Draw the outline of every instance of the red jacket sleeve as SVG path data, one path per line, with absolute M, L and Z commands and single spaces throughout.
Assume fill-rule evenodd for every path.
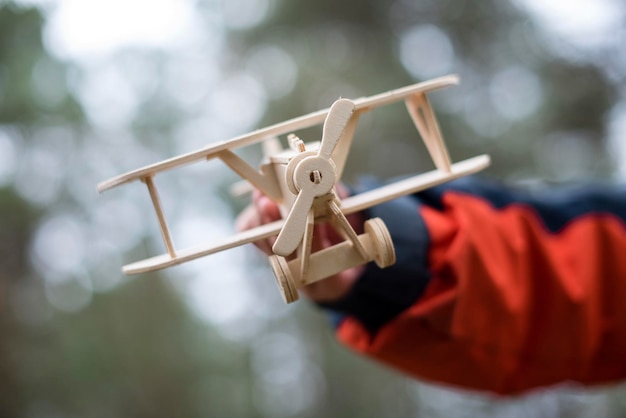
M 524 193 L 487 181 L 469 178 L 374 208 L 372 215 L 382 217 L 388 225 L 398 254 L 398 264 L 383 271 L 371 265 L 346 298 L 328 307 L 342 314 L 336 331 L 339 339 L 353 349 L 421 379 L 465 388 L 511 394 L 568 380 L 590 385 L 626 379 L 626 188 L 602 186 L 552 190 L 537 194 Z

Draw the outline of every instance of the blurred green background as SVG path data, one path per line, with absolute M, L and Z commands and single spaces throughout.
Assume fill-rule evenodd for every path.
M 626 84 L 626 4 L 617 0 L 585 1 L 428 1 L 146 0 L 0 0 L 0 417 L 463 417 L 467 416 L 546 417 L 621 417 L 626 415 L 626 385 L 587 389 L 564 385 L 509 399 L 455 390 L 413 380 L 350 353 L 335 342 L 326 317 L 306 302 L 284 306 L 265 260 L 250 247 L 235 249 L 156 274 L 123 277 L 121 265 L 164 251 L 147 194 L 138 183 L 97 196 L 95 184 L 117 174 L 330 105 L 338 96 L 357 98 L 450 73 L 460 74 L 462 85 L 430 95 L 454 160 L 489 152 L 494 162 L 486 175 L 529 187 L 590 180 L 622 181 L 626 175 Z M 228 187 L 238 178 L 214 160 L 157 177 L 176 245 L 183 247 L 232 234 L 235 215 L 246 201 L 228 198 Z M 362 117 L 344 179 L 351 183 L 364 173 L 384 178 L 431 169 L 432 165 L 401 103 Z M 244 150 L 244 157 L 258 162 L 260 151 L 254 146 Z

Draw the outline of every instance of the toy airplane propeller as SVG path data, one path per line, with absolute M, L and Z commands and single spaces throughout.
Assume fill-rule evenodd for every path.
M 458 77 L 452 75 L 390 91 L 377 95 L 354 100 L 340 99 L 334 102 L 330 108 L 279 123 L 202 149 L 141 168 L 98 184 L 99 193 L 137 179 L 147 184 L 167 253 L 123 266 L 125 274 L 137 274 L 162 269 L 245 244 L 276 237 L 269 260 L 284 300 L 289 303 L 298 299 L 298 288 L 331 276 L 346 269 L 373 261 L 382 269 L 395 263 L 394 247 L 387 228 L 381 219 L 376 218 L 365 221 L 362 234 L 357 234 L 346 218 L 348 214 L 482 170 L 490 164 L 489 156 L 483 155 L 452 164 L 426 93 L 458 83 Z M 283 219 L 239 233 L 222 241 L 186 249 L 175 249 L 163 211 L 154 178 L 158 173 L 192 163 L 217 157 L 251 184 L 279 204 Z M 421 136 L 436 167 L 433 171 L 416 175 L 407 179 L 340 200 L 333 188 L 341 177 L 360 115 L 383 105 L 390 104 L 404 99 L 408 112 Z M 315 223 L 327 222 L 343 236 L 343 242 L 313 253 L 311 247 Z M 266 141 L 266 160 L 257 171 L 231 150 L 261 141 Z M 322 137 L 320 143 L 306 144 L 291 132 L 323 124 Z M 290 149 L 282 150 L 277 136 L 289 134 Z

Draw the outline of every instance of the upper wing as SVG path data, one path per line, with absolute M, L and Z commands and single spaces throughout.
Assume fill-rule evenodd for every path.
M 424 93 L 446 87 L 458 84 L 460 78 L 456 75 L 448 75 L 423 82 L 388 91 L 380 94 L 354 100 L 356 111 L 366 111 L 381 106 L 396 102 L 421 92 Z
M 283 224 L 283 220 L 279 220 L 274 222 L 259 226 L 234 235 L 222 241 L 209 244 L 176 251 L 174 258 L 168 254 L 164 254 L 146 259 L 130 264 L 124 266 L 122 271 L 126 274 L 138 274 L 158 270 L 176 265 L 235 247 L 265 239 L 278 234 Z
M 295 131 L 308 128 L 323 123 L 329 111 L 329 108 L 295 118 L 239 136 L 229 140 L 216 143 L 196 151 L 185 154 L 134 170 L 100 183 L 97 187 L 98 191 L 102 192 L 120 185 L 136 180 L 140 180 L 160 172 L 210 158 L 224 151 L 234 149 L 265 140 L 269 137 L 282 135 Z M 377 107 L 398 101 L 420 92 L 426 92 L 453 85 L 458 83 L 458 77 L 454 75 L 442 77 L 375 95 L 354 100 L 355 110 L 358 114 L 366 112 Z M 336 156 L 342 167 L 348 150 L 341 147 Z M 343 143 L 349 144 L 350 140 Z M 353 132 L 348 132 L 350 136 Z
M 328 113 L 328 109 L 320 111 L 289 120 L 236 137 L 230 140 L 216 143 L 196 151 L 185 154 L 137 169 L 100 183 L 97 188 L 101 192 L 131 181 L 142 179 L 160 172 L 210 158 L 224 151 L 234 149 L 262 141 L 270 137 L 281 135 L 294 131 L 311 127 L 322 123 Z

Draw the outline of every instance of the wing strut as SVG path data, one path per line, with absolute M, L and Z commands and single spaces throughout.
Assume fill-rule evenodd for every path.
M 165 218 L 158 192 L 154 183 L 152 176 L 146 176 L 141 180 L 147 185 L 151 198 L 158 220 L 160 227 L 161 232 L 165 246 L 170 257 L 175 258 L 176 256 L 172 239 Z
M 431 157 L 437 168 L 447 173 L 451 173 L 451 164 L 447 149 L 442 136 L 433 110 L 425 93 L 422 92 L 409 96 L 405 101 L 407 109 L 426 146 Z
M 234 171 L 242 177 L 247 180 L 255 187 L 264 192 L 264 193 L 275 201 L 280 200 L 282 196 L 281 192 L 276 180 L 273 176 L 273 172 L 265 166 L 261 167 L 262 173 L 256 170 L 232 151 L 225 149 L 216 154 L 218 158 L 222 160 L 226 164 Z

